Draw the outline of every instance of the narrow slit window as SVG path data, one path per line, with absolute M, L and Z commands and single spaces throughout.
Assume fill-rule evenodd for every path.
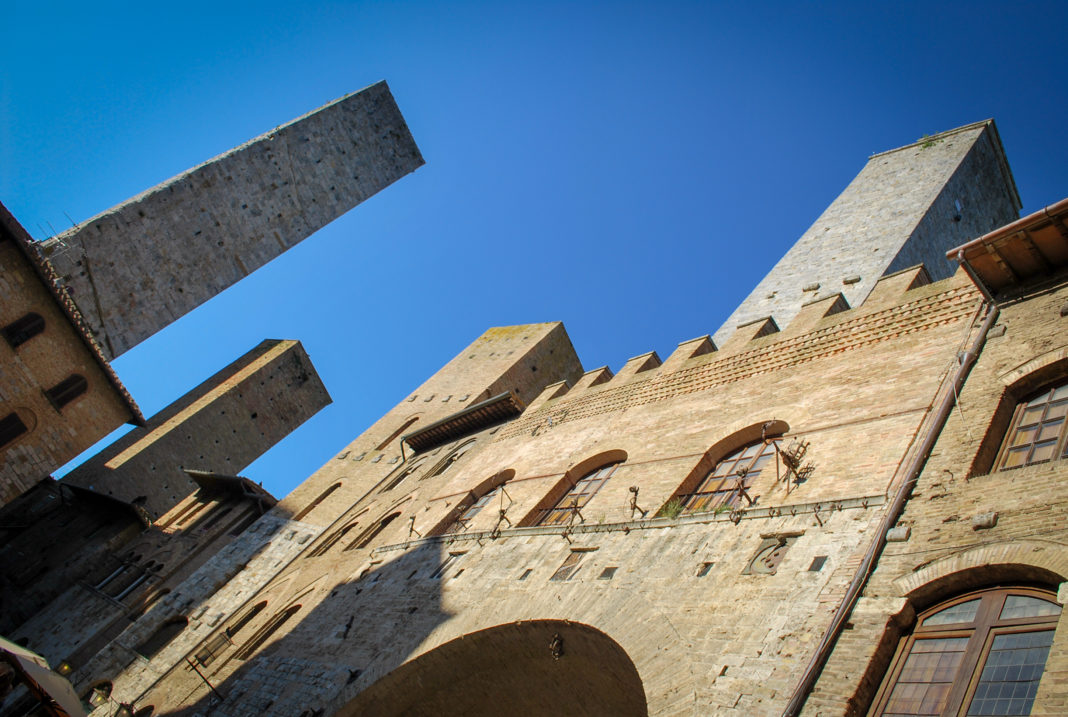
M 13 322 L 0 329 L 0 333 L 13 349 L 45 331 L 45 320 L 39 314 L 31 312 L 26 314 Z
M 69 377 L 58 384 L 50 388 L 45 390 L 45 394 L 54 407 L 59 410 L 87 391 L 88 387 L 88 382 L 84 377 L 78 374 L 74 374 Z

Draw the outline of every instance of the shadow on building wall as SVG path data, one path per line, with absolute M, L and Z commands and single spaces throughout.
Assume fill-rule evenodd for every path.
M 449 582 L 463 580 L 463 566 L 438 544 L 420 545 L 388 562 L 369 567 L 365 555 L 344 566 L 345 557 L 302 558 L 271 587 L 253 600 L 265 618 L 213 666 L 186 660 L 140 700 L 137 705 L 183 703 L 187 707 L 159 714 L 220 716 L 287 715 L 463 715 L 595 713 L 647 715 L 645 695 L 636 668 L 623 649 L 604 633 L 586 625 L 558 620 L 538 620 L 504 624 L 455 636 L 456 627 L 441 629 L 454 616 L 448 605 Z M 346 569 L 357 572 L 353 578 L 337 585 L 328 578 Z M 314 563 L 330 559 L 330 566 Z

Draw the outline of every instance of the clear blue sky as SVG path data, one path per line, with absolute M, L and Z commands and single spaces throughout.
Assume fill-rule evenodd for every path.
M 450 2 L 298 3 L 290 2 L 78 3 L 8 0 L 0 8 L 0 198 L 37 239 L 82 220 L 281 123 L 380 79 L 387 79 L 428 164 L 117 361 L 116 370 L 149 415 L 266 337 L 301 339 L 336 402 L 243 472 L 282 497 L 490 325 L 563 320 L 586 367 L 619 367 L 629 357 L 654 349 L 664 358 L 682 341 L 711 332 L 862 167 L 869 154 L 912 142 L 921 136 L 990 117 L 996 119 L 1027 213 L 1068 196 L 1068 57 L 1064 45 L 1068 3 L 800 3 Z

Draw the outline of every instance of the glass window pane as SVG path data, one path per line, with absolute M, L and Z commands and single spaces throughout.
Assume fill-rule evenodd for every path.
M 757 454 L 757 453 L 763 446 L 762 442 L 748 446 L 742 453 L 742 457 L 750 458 Z
M 940 714 L 946 702 L 968 641 L 967 637 L 955 638 L 918 639 L 914 644 L 886 706 L 884 715 L 935 715 Z
M 750 472 L 758 472 L 774 457 L 774 453 L 769 454 L 763 454 L 757 458 L 750 468 Z
M 1008 595 L 1002 610 L 999 619 L 1011 619 L 1059 615 L 1061 610 L 1059 605 L 1037 598 L 1019 595 Z
M 1059 418 L 1051 421 L 1046 421 L 1042 424 L 1037 437 L 1038 441 L 1050 440 L 1055 441 L 1059 434 L 1064 420 Z
M 1068 400 L 1051 404 L 1048 409 L 1045 416 L 1046 420 L 1054 418 L 1063 417 L 1068 413 Z
M 923 622 L 923 626 L 942 625 L 960 623 L 969 623 L 974 620 L 981 600 L 977 597 L 976 599 L 958 604 L 935 613 L 927 618 Z M 935 642 L 929 640 L 923 642 Z
M 1052 400 L 1068 399 L 1068 383 L 1054 389 L 1052 395 Z
M 967 715 L 1029 715 L 1052 641 L 1053 630 L 1035 632 L 996 635 L 974 696 Z
M 1038 426 L 1033 426 L 1029 428 L 1020 428 L 1012 438 L 1011 446 L 1024 446 L 1035 441 L 1035 436 L 1038 432 Z
M 1009 451 L 1005 457 L 1004 466 L 1006 468 L 1012 468 L 1024 465 L 1026 461 L 1027 455 L 1029 450 L 1029 446 L 1024 446 L 1021 448 L 1015 448 Z
M 1055 454 L 1056 441 L 1049 441 L 1036 444 L 1028 463 L 1033 463 L 1042 461 L 1051 460 Z
M 1037 431 L 1037 427 L 1032 427 L 1018 430 L 1012 440 L 1011 445 L 1018 446 L 1029 444 L 1034 441 Z
M 1027 406 L 1037 406 L 1046 403 L 1050 398 L 1052 393 L 1052 389 L 1045 392 L 1028 402 Z
M 1020 425 L 1026 426 L 1031 425 L 1039 421 L 1042 417 L 1045 411 L 1045 404 L 1034 406 L 1029 406 L 1023 413 L 1020 420 Z

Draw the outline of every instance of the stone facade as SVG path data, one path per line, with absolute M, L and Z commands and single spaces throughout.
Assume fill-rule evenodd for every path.
M 268 604 L 242 631 L 261 640 L 262 658 L 218 660 L 204 667 L 205 676 L 225 699 L 220 705 L 198 676 L 178 666 L 146 693 L 122 692 L 120 699 L 216 714 L 292 713 L 399 714 L 409 705 L 438 699 L 415 685 L 469 682 L 477 658 L 454 641 L 493 638 L 502 654 L 520 652 L 551 673 L 564 694 L 592 680 L 592 655 L 621 650 L 650 714 L 771 714 L 782 708 L 882 518 L 903 458 L 929 424 L 929 410 L 982 301 L 963 274 L 931 285 L 919 268 L 884 278 L 861 307 L 827 314 L 834 301 L 815 307 L 778 333 L 702 352 L 706 341 L 687 342 L 661 365 L 641 356 L 607 381 L 604 372 L 589 372 L 569 390 L 551 385 L 519 418 L 408 457 L 391 469 L 344 455 L 308 480 L 319 487 L 344 475 L 366 489 L 356 500 L 323 501 L 315 510 L 327 517 L 320 538 L 245 605 Z M 670 505 L 719 459 L 763 434 L 781 435 L 784 452 L 808 446 L 798 472 L 788 479 L 785 461 L 777 458 L 748 488 L 753 502 L 707 512 L 675 511 Z M 605 461 L 625 460 L 569 525 L 532 525 L 531 517 L 562 482 L 569 484 Z M 449 525 L 502 474 L 506 489 L 456 533 Z M 760 552 L 785 548 L 773 570 L 759 568 Z M 273 620 L 298 606 L 294 619 L 268 638 Z M 591 646 L 574 630 L 583 625 L 603 636 Z M 592 651 L 569 662 L 571 638 Z M 348 447 L 351 452 L 374 444 L 379 435 L 365 435 Z M 568 559 L 579 562 L 565 580 L 553 578 Z M 549 642 L 561 634 L 563 656 L 554 662 Z M 467 360 L 474 375 L 485 375 L 464 352 L 450 366 Z M 530 625 L 508 637 L 497 632 L 511 625 Z M 408 680 L 386 679 L 404 664 Z M 442 649 L 454 653 L 449 661 L 435 658 Z M 493 714 L 481 703 L 470 714 Z
M 1054 415 L 1039 438 L 1019 427 L 1020 406 L 1056 386 L 1068 392 L 1068 201 L 999 229 L 1020 206 L 993 125 L 980 122 L 871 159 L 869 165 L 772 273 L 792 287 L 776 310 L 684 343 L 663 360 L 653 352 L 630 358 L 616 374 L 605 367 L 584 371 L 561 323 L 491 328 L 261 517 L 176 572 L 100 627 L 73 652 L 41 616 L 17 629 L 53 659 L 70 659 L 79 691 L 107 687 L 106 717 L 118 702 L 148 713 L 250 717 L 261 715 L 840 715 L 880 714 L 894 695 L 919 696 L 895 713 L 953 714 L 996 681 L 988 705 L 1005 713 L 1055 715 L 1068 713 L 1068 632 L 1058 614 L 1068 595 L 1067 434 Z M 961 660 L 993 660 L 1002 636 L 1048 636 L 1048 657 L 1036 646 L 1015 654 L 1038 670 L 1033 677 L 955 674 L 954 652 L 926 677 L 904 660 L 937 623 L 934 611 L 983 601 L 989 636 L 963 619 L 944 621 L 969 645 Z M 220 501 L 200 493 L 176 504 L 137 540 L 145 547 L 194 529 L 197 514 Z M 994 615 L 987 596 L 1014 591 L 1038 602 L 1042 630 L 1020 617 Z M 1054 458 L 1007 470 L 1006 450 L 1029 440 L 1058 441 Z M 53 620 L 107 591 L 93 576 L 54 601 Z M 813 293 L 793 284 L 826 268 L 833 285 Z M 988 232 L 961 250 L 962 270 L 947 271 L 946 250 Z M 839 286 L 851 257 L 858 280 Z M 823 257 L 845 246 L 840 265 Z M 990 272 L 1002 272 L 992 297 Z
M 140 412 L 103 357 L 74 306 L 60 290 L 48 265 L 37 257 L 28 234 L 0 204 L 0 330 L 0 448 L 0 506 L 17 498 L 57 467 L 75 458 L 124 422 L 143 422 Z M 51 390 L 73 381 L 70 390 L 50 395 Z
M 183 469 L 192 468 L 235 475 L 331 401 L 300 342 L 289 340 L 266 340 L 152 417 L 144 427 L 135 428 L 66 476 L 63 481 L 143 507 L 154 520 L 198 488 Z
M 948 277 L 954 268 L 944 255 L 947 250 L 1016 219 L 1021 206 L 996 127 L 990 120 L 926 137 L 913 144 L 872 156 L 860 173 L 772 269 L 714 335 L 715 342 L 723 343 L 736 329 L 770 317 L 781 327 L 790 321 L 804 303 L 841 292 L 850 306 L 862 301 L 882 275 L 923 263 L 934 280 Z
M 151 685 L 153 672 L 166 671 L 158 656 L 175 653 L 184 638 L 196 642 L 199 626 L 212 627 L 287 563 L 318 530 L 283 513 L 262 517 L 277 501 L 249 480 L 233 475 L 331 401 L 300 342 L 268 339 L 146 422 L 106 360 L 156 331 L 423 162 L 384 82 L 331 104 L 190 171 L 53 240 L 37 244 L 0 205 L 0 482 L 0 631 L 67 670 L 89 704 L 107 703 L 110 681 L 92 678 L 98 673 L 137 673 L 131 684 Z M 0 653 L 0 714 L 22 714 L 37 707 L 34 692 L 21 685 L 11 693 L 11 678 L 24 679 L 5 650 Z M 48 475 L 125 421 L 139 426 L 57 483 Z M 196 615 L 188 618 L 189 606 L 211 600 Z
M 114 358 L 230 286 L 342 214 L 423 164 L 423 160 L 384 81 L 327 105 L 167 181 L 44 243 L 43 248 L 109 356 Z

